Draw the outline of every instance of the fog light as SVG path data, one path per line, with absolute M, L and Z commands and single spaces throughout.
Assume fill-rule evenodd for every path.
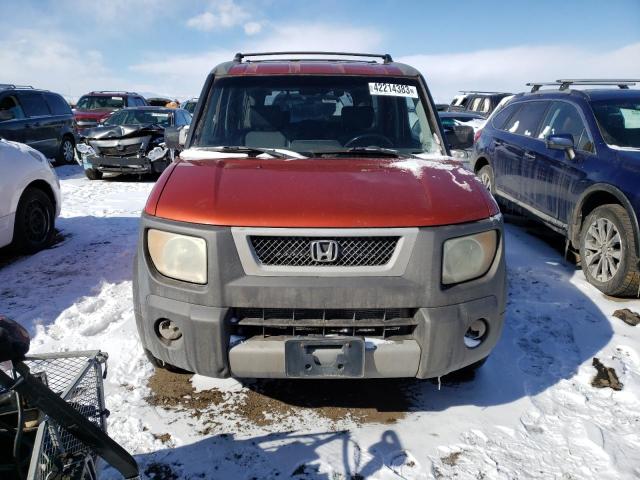
M 168 319 L 163 319 L 159 321 L 157 328 L 159 335 L 165 340 L 169 341 L 173 341 L 177 340 L 183 336 L 178 326 L 172 321 Z
M 486 335 L 488 328 L 486 321 L 483 319 L 478 319 L 471 323 L 464 336 L 464 341 L 465 345 L 469 348 L 474 348 L 480 345 L 483 341 Z

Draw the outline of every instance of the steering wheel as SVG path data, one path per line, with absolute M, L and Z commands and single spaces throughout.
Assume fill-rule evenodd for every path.
M 352 138 L 343 145 L 347 148 L 355 146 L 354 144 L 362 142 L 367 139 L 370 139 L 374 141 L 379 141 L 382 145 L 374 145 L 380 147 L 393 148 L 393 142 L 389 138 L 384 135 L 375 133 L 364 133 L 356 136 Z M 368 145 L 357 145 L 360 146 L 370 146 Z

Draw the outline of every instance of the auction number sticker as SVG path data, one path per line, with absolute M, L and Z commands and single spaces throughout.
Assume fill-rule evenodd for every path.
M 376 83 L 372 82 L 368 84 L 369 86 L 370 95 L 394 96 L 399 97 L 406 97 L 419 98 L 416 86 L 400 84 L 384 83 Z

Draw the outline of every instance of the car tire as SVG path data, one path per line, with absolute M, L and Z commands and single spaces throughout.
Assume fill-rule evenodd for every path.
M 583 271 L 588 281 L 606 295 L 618 297 L 637 296 L 640 290 L 640 271 L 638 263 L 637 246 L 630 217 L 625 208 L 616 204 L 607 204 L 596 208 L 588 215 L 583 224 L 580 236 L 580 255 Z
M 495 177 L 493 169 L 490 165 L 485 165 L 477 171 L 477 176 L 480 181 L 489 191 L 493 196 L 495 193 Z
M 84 171 L 86 177 L 90 180 L 101 180 L 103 177 L 103 172 L 100 171 L 96 169 L 90 168 L 86 168 Z
M 56 163 L 60 165 L 65 164 L 71 164 L 75 162 L 75 143 L 72 137 L 66 136 L 62 140 L 59 147 L 58 153 L 56 156 Z
M 55 234 L 55 209 L 52 201 L 46 193 L 38 188 L 28 187 L 23 193 L 19 201 L 15 216 L 13 245 L 14 249 L 22 253 L 30 254 L 41 250 L 51 245 Z
M 148 349 L 144 348 L 144 353 L 148 360 L 154 367 L 154 368 L 163 369 L 173 373 L 193 373 L 163 361 L 155 357 Z

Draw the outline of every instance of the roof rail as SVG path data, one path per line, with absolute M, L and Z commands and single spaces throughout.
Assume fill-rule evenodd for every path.
M 135 92 L 123 91 L 117 91 L 103 90 L 101 91 L 93 91 L 90 93 L 95 93 L 114 94 L 135 94 Z
M 467 90 L 461 90 L 460 93 L 467 94 L 502 94 L 509 95 L 509 93 L 505 92 L 491 91 L 487 91 Z
M 572 85 L 593 86 L 617 86 L 621 89 L 628 89 L 629 86 L 633 86 L 640 82 L 640 80 L 634 79 L 560 79 L 553 82 L 534 82 L 528 83 L 525 85 L 532 87 L 531 92 L 532 93 L 539 91 L 541 86 L 558 86 L 560 91 L 568 90 Z
M 5 84 L 0 84 L 0 89 L 18 89 L 22 88 L 27 89 L 34 89 L 34 87 L 30 85 L 25 85 Z
M 385 64 L 392 63 L 393 60 L 390 54 L 379 54 L 361 53 L 339 52 L 315 51 L 283 51 L 279 52 L 267 52 L 245 53 L 237 53 L 234 58 L 234 62 L 242 62 L 243 59 L 249 57 L 272 56 L 295 55 L 319 55 L 342 56 L 356 57 L 375 58 L 381 58 Z

